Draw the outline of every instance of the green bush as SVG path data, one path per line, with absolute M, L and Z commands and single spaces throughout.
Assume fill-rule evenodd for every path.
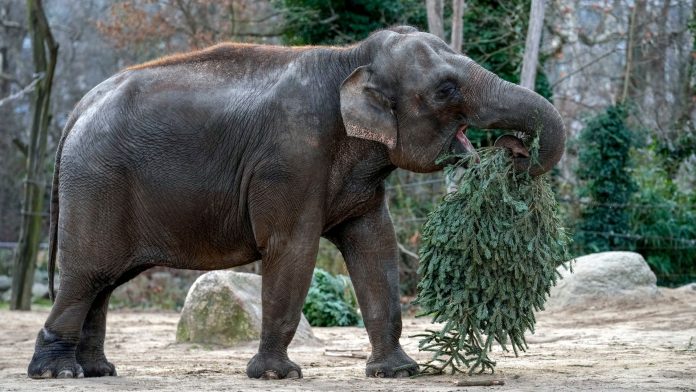
M 324 327 L 333 326 L 352 326 L 359 325 L 361 320 L 357 313 L 356 309 L 357 303 L 349 277 L 342 275 L 333 276 L 329 273 L 321 268 L 315 268 L 311 284 L 303 309 L 303 313 L 311 325 Z
M 636 188 L 635 184 L 629 173 L 629 155 L 634 135 L 626 124 L 627 110 L 621 106 L 611 106 L 603 113 L 591 119 L 581 133 L 579 139 L 579 166 L 577 172 L 578 177 L 581 181 L 580 196 L 586 198 L 587 202 L 581 206 L 580 221 L 576 232 L 575 241 L 581 253 L 589 253 L 612 250 L 629 250 L 633 248 L 633 241 L 629 231 L 629 201 Z
M 320 241 L 318 253 L 316 261 L 316 267 L 323 269 L 333 275 L 338 275 L 340 274 L 347 275 L 348 273 L 344 260 L 342 255 L 335 245 L 329 241 L 321 237 Z
M 643 255 L 657 276 L 659 285 L 679 285 L 696 280 L 696 195 L 688 195 L 680 191 L 670 177 L 667 167 L 670 163 L 656 154 L 657 146 L 635 151 L 634 156 L 638 166 L 632 170 L 638 190 L 631 199 L 632 207 L 629 211 L 631 229 L 636 238 L 636 251 Z

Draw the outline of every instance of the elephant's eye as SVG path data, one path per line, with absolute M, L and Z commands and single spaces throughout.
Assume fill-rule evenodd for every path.
M 457 85 L 453 82 L 448 80 L 444 82 L 439 85 L 436 91 L 435 98 L 443 101 L 448 100 L 459 95 L 459 90 Z

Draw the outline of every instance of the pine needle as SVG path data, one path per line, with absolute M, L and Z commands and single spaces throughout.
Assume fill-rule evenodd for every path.
M 431 316 L 434 323 L 445 323 L 441 331 L 428 330 L 420 336 L 419 350 L 432 352 L 432 359 L 422 365 L 424 375 L 463 372 L 475 373 L 494 372 L 495 362 L 488 356 L 495 341 L 507 352 L 510 346 L 516 355 L 527 348 L 524 332 L 534 330 L 534 311 L 543 310 L 546 297 L 559 276 L 556 268 L 570 258 L 568 251 L 569 237 L 561 224 L 554 195 L 545 176 L 531 177 L 526 173 L 515 172 L 508 154 L 503 149 L 494 148 L 480 150 L 480 163 L 469 162 L 458 190 L 446 196 L 424 225 L 420 255 L 418 296 L 415 301 L 422 309 L 421 316 Z

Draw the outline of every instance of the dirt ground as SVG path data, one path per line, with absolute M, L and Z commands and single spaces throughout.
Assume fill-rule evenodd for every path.
M 35 337 L 46 317 L 47 311 L 18 312 L 0 311 L 0 391 L 147 391 L 218 391 L 275 390 L 458 391 L 462 390 L 567 391 L 574 390 L 617 391 L 696 391 L 696 291 L 682 291 L 663 289 L 660 297 L 648 303 L 627 303 L 539 314 L 536 334 L 528 336 L 529 350 L 516 358 L 511 354 L 495 352 L 494 356 L 498 361 L 496 374 L 478 378 L 504 380 L 505 386 L 481 387 L 459 387 L 454 384 L 466 376 L 435 376 L 410 379 L 368 379 L 363 376 L 365 359 L 336 356 L 350 354 L 363 358 L 368 354 L 369 346 L 365 331 L 359 328 L 315 328 L 314 332 L 323 341 L 324 345 L 291 347 L 290 357 L 303 367 L 304 379 L 269 381 L 249 380 L 244 373 L 247 361 L 254 354 L 256 345 L 252 343 L 233 348 L 211 347 L 174 343 L 178 313 L 112 311 L 109 316 L 106 347 L 107 357 L 118 367 L 119 377 L 61 380 L 31 380 L 26 377 L 26 368 L 32 353 Z M 422 363 L 428 356 L 417 351 L 417 339 L 407 337 L 430 327 L 428 320 L 406 317 L 404 321 L 404 349 Z

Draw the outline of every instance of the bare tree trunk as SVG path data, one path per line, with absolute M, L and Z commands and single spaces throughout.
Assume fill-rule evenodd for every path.
M 444 40 L 443 11 L 444 5 L 443 0 L 426 0 L 426 7 L 428 23 L 428 28 L 430 33 L 435 35 Z
M 538 62 L 540 41 L 544 19 L 545 5 L 545 0 L 532 0 L 531 6 L 529 23 L 525 46 L 520 85 L 529 89 L 534 90 Z
M 637 2 L 633 7 L 630 18 L 629 25 L 628 43 L 626 53 L 626 63 L 623 81 L 621 104 L 625 103 L 629 94 L 629 90 L 631 79 L 631 75 L 633 63 L 633 59 L 635 40 L 636 15 L 639 4 Z
M 28 24 L 32 45 L 35 73 L 41 77 L 35 88 L 34 99 L 27 158 L 26 177 L 24 184 L 24 198 L 22 206 L 22 221 L 19 241 L 15 253 L 12 288 L 10 307 L 14 310 L 30 310 L 33 280 L 41 233 L 45 187 L 45 161 L 48 125 L 51 117 L 49 103 L 53 77 L 57 58 L 58 46 L 54 40 L 43 10 L 42 0 L 27 0 Z
M 452 19 L 451 44 L 451 48 L 456 52 L 460 53 L 462 50 L 463 19 L 464 7 L 465 7 L 464 0 L 452 0 L 452 6 L 453 10 Z

